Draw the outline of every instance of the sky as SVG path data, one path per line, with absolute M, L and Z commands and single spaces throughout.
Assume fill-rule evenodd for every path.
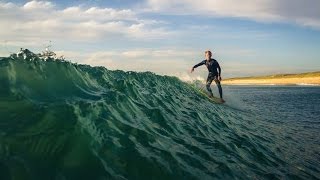
M 204 59 L 204 51 L 209 50 L 213 51 L 213 58 L 217 60 L 222 68 L 222 78 L 283 73 L 296 73 L 320 70 L 320 0 L 314 0 L 185 0 L 64 0 L 48 1 L 0 0 L 0 56 L 7 56 L 11 53 L 18 52 L 20 48 L 27 48 L 36 53 L 43 51 L 47 45 L 51 45 L 51 50 L 73 62 L 95 66 L 103 66 L 112 70 L 118 69 L 128 71 L 150 71 L 163 75 L 174 75 L 184 80 L 199 79 L 206 79 L 207 71 L 205 66 L 198 67 L 194 73 L 190 74 L 191 67 Z

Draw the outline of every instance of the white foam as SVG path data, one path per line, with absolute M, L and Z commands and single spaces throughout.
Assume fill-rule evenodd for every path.
M 298 83 L 295 85 L 302 86 L 320 86 L 320 84 L 316 84 L 306 83 Z

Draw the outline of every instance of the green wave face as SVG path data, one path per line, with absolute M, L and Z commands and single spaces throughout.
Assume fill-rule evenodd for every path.
M 92 67 L 84 65 L 77 65 L 66 62 L 53 61 L 49 62 L 20 60 L 16 58 L 3 58 L 0 62 L 0 179 L 210 179 L 214 178 L 221 179 L 242 179 L 262 177 L 271 178 L 281 177 L 283 172 L 276 168 L 283 163 L 264 143 L 269 140 L 259 136 L 253 121 L 250 120 L 250 115 L 223 105 L 212 104 L 207 98 L 200 95 L 192 86 L 173 77 L 161 76 L 148 72 L 143 73 L 116 71 L 111 71 L 101 67 Z

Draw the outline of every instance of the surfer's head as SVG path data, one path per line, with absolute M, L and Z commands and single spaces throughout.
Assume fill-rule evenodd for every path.
M 212 52 L 210 50 L 206 50 L 208 51 L 205 51 L 205 56 L 207 60 L 211 59 L 212 55 Z

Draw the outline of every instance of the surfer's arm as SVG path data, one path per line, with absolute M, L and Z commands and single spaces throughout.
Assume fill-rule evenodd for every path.
M 217 63 L 218 74 L 221 78 L 221 68 L 219 64 Z
M 205 64 L 206 60 L 203 61 L 193 66 L 191 70 L 191 74 L 194 70 L 194 69 L 204 64 Z
M 193 69 L 205 64 L 206 60 L 205 60 L 203 61 L 202 61 L 199 63 L 193 66 Z
M 221 68 L 218 62 L 217 62 L 218 76 L 218 80 L 221 81 Z

